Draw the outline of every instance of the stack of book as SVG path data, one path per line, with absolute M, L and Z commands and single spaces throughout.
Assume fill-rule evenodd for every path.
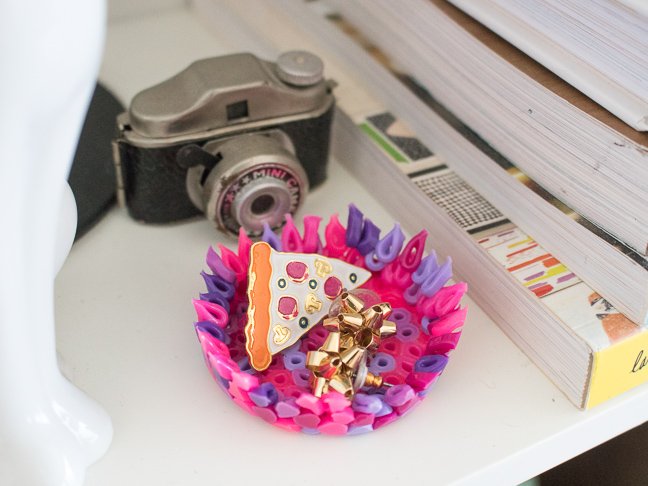
M 606 212 L 617 203 L 615 190 L 635 195 L 632 217 L 624 216 L 640 236 L 644 230 L 646 178 L 619 173 L 623 164 L 636 164 L 637 170 L 646 172 L 644 136 L 610 116 L 607 124 L 601 108 L 598 118 L 582 107 L 564 94 L 573 89 L 554 76 L 555 89 L 549 89 L 511 61 L 520 57 L 545 77 L 554 75 L 507 43 L 508 57 L 483 40 L 490 35 L 504 46 L 505 42 L 448 3 L 438 1 L 305 3 L 293 0 L 260 3 L 195 0 L 208 27 L 234 29 L 268 52 L 299 48 L 310 49 L 324 58 L 328 73 L 340 83 L 337 93 L 340 109 L 335 124 L 335 154 L 362 181 L 380 194 L 385 206 L 411 230 L 426 226 L 439 253 L 453 256 L 457 275 L 469 282 L 471 295 L 578 407 L 590 407 L 648 379 L 648 331 L 645 326 L 648 302 L 648 264 L 645 258 L 646 236 L 643 232 L 643 251 L 637 243 L 622 242 L 620 232 L 576 210 L 574 202 L 599 201 Z M 608 174 L 615 189 L 605 190 L 598 173 Z

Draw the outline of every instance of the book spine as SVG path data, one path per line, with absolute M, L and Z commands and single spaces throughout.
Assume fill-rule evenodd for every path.
M 648 333 L 644 332 L 633 336 L 605 349 L 599 351 L 594 354 L 590 378 L 589 391 L 586 401 L 586 408 L 588 409 L 648 381 Z

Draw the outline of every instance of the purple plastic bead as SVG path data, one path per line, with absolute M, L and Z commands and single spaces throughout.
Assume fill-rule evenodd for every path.
M 291 398 L 286 400 L 280 401 L 275 405 L 275 412 L 279 418 L 291 418 L 296 416 L 300 414 L 300 408 L 295 404 L 295 400 Z
M 295 370 L 304 369 L 306 362 L 306 354 L 300 351 L 294 351 L 283 354 L 283 362 L 286 369 L 291 371 Z
M 389 405 L 386 402 L 382 401 L 382 408 L 375 415 L 376 417 L 380 417 L 386 415 L 387 415 L 393 412 L 393 408 Z
M 364 258 L 367 269 L 373 272 L 381 271 L 386 265 L 386 264 L 380 261 L 375 257 L 375 253 L 372 251 L 371 253 L 367 254 Z
M 226 344 L 228 344 L 229 338 L 224 331 L 224 330 L 215 324 L 209 321 L 200 321 L 195 324 L 195 328 L 202 331 L 207 333 Z
M 389 405 L 393 407 L 398 407 L 403 405 L 408 402 L 416 396 L 416 394 L 410 385 L 402 384 L 401 385 L 397 385 L 388 389 L 385 394 L 385 402 Z
M 374 414 L 381 410 L 382 406 L 382 401 L 379 396 L 375 395 L 370 395 L 362 393 L 356 393 L 353 399 L 352 406 L 353 410 L 361 413 Z
M 206 261 L 210 269 L 217 275 L 229 282 L 234 282 L 236 278 L 235 272 L 226 266 L 222 260 L 220 256 L 211 246 L 208 250 Z
M 319 430 L 315 429 L 306 428 L 302 428 L 301 431 L 302 432 L 308 435 L 320 435 L 321 433 Z
M 249 398 L 259 407 L 267 407 L 276 403 L 277 403 L 279 397 L 277 391 L 275 387 L 272 383 L 268 382 L 264 382 L 259 386 L 249 391 L 248 394 Z
M 365 266 L 371 271 L 376 272 L 381 270 L 387 265 L 384 263 L 377 259 L 375 255 L 375 251 L 373 251 L 365 256 Z
M 229 388 L 230 381 L 227 380 L 221 376 L 217 373 L 214 373 L 214 375 L 218 384 L 227 392 Z
M 364 434 L 373 431 L 373 426 L 369 424 L 361 426 L 351 426 L 348 430 L 347 435 L 351 436 Z
M 421 285 L 421 290 L 423 294 L 429 297 L 435 294 L 438 290 L 442 288 L 452 275 L 452 261 L 449 257 L 444 264 L 437 268 L 436 272 L 428 277 Z
M 395 369 L 396 363 L 394 357 L 386 353 L 376 353 L 371 359 L 371 363 L 369 366 L 369 371 L 374 374 L 378 375 L 382 373 L 386 373 Z
M 346 233 L 346 242 L 347 246 L 354 248 L 359 244 L 362 233 L 364 214 L 354 205 L 350 203 Z
M 292 377 L 295 385 L 302 387 L 310 387 L 311 372 L 304 368 L 300 368 L 302 369 L 297 369 L 292 371 Z
M 421 326 L 425 334 L 429 335 L 429 328 L 430 324 L 439 319 L 436 319 L 438 318 L 432 319 L 428 318 L 430 317 L 424 316 L 421 320 Z
M 228 314 L 230 310 L 230 302 L 223 297 L 221 293 L 200 293 L 200 299 L 206 301 L 217 304 L 224 308 Z
M 394 322 L 398 325 L 401 324 L 410 323 L 412 318 L 411 312 L 406 309 L 402 308 L 394 308 L 389 316 L 389 320 Z
M 420 333 L 418 327 L 410 323 L 405 323 L 397 326 L 397 330 L 396 335 L 399 340 L 406 342 L 415 341 L 418 337 Z
M 261 237 L 262 241 L 268 243 L 274 250 L 278 251 L 282 251 L 282 245 L 281 241 L 279 237 L 270 227 L 267 222 L 263 224 L 263 233 Z
M 255 370 L 250 365 L 248 357 L 246 356 L 237 361 L 237 363 L 241 371 L 247 373 L 251 374 L 255 374 Z
M 415 305 L 419 299 L 421 295 L 421 290 L 419 284 L 414 283 L 408 287 L 403 293 L 403 297 L 406 302 L 411 305 Z
M 359 253 L 364 256 L 371 252 L 375 249 L 376 245 L 379 240 L 380 230 L 370 219 L 365 219 L 364 225 L 362 231 L 361 237 L 357 246 Z
M 221 277 L 217 275 L 211 275 L 203 271 L 201 274 L 205 282 L 207 289 L 209 293 L 220 293 L 225 299 L 230 300 L 234 296 L 235 290 L 235 286 Z
M 436 254 L 433 250 L 430 254 L 423 258 L 417 269 L 413 272 L 411 277 L 414 284 L 420 285 L 428 279 L 431 275 L 435 273 L 438 267 Z
M 443 355 L 424 355 L 415 362 L 414 369 L 415 372 L 437 373 L 442 371 L 448 363 L 448 357 Z
M 389 233 L 376 244 L 374 252 L 375 255 L 378 260 L 386 264 L 391 262 L 396 259 L 400 252 L 404 243 L 405 237 L 398 223 L 397 222 Z

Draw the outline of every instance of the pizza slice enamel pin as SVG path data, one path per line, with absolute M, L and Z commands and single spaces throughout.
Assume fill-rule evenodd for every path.
M 251 366 L 260 372 L 267 369 L 271 362 L 272 356 L 296 343 L 300 338 L 327 315 L 331 302 L 340 295 L 343 289 L 351 290 L 365 283 L 371 276 L 371 272 L 340 260 L 315 254 L 288 253 L 275 251 L 267 242 L 257 242 L 252 245 L 250 252 L 249 276 L 247 293 L 249 302 L 247 314 L 248 320 L 245 330 L 247 351 Z

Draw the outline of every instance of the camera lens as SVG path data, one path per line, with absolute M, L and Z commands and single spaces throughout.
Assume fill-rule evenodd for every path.
M 206 175 L 208 169 L 202 166 L 190 168 L 187 174 L 187 186 L 191 200 L 221 229 L 236 236 L 242 226 L 250 236 L 260 236 L 266 223 L 273 229 L 281 228 L 286 213 L 293 214 L 298 210 L 308 190 L 308 181 L 303 168 L 294 156 L 291 142 L 282 132 L 272 131 L 264 134 L 242 135 L 222 141 L 209 142 L 203 149 L 213 154 L 221 161 Z
M 258 197 L 252 202 L 251 207 L 251 212 L 256 216 L 260 216 L 265 214 L 269 212 L 273 208 L 275 204 L 275 200 L 273 196 L 265 194 Z

